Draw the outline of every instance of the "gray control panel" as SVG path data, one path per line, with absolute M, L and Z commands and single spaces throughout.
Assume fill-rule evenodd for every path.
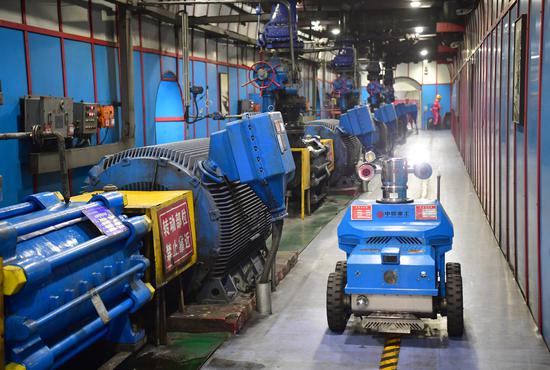
M 98 126 L 98 104 L 94 103 L 78 102 L 74 102 L 74 115 L 75 135 L 78 136 L 95 134 Z
M 51 134 L 55 133 L 60 134 L 65 137 L 71 137 L 74 135 L 73 102 L 72 98 L 45 96 L 26 96 L 24 99 L 24 117 L 25 131 L 30 132 L 35 125 L 39 125 L 44 134 Z

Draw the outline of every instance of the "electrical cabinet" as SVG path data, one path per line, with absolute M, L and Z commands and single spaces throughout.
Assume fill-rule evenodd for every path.
M 112 105 L 108 105 L 104 106 L 99 106 L 98 113 L 98 123 L 100 128 L 114 128 L 115 124 L 114 113 L 114 106 Z
M 65 137 L 71 137 L 74 135 L 73 102 L 72 98 L 45 96 L 25 96 L 23 100 L 24 118 L 24 123 L 25 131 L 29 132 L 33 131 L 33 126 L 39 126 L 43 134 L 59 134 Z
M 76 102 L 74 105 L 74 120 L 75 130 L 76 136 L 83 136 L 88 135 L 95 134 L 98 124 L 98 105 L 94 103 Z

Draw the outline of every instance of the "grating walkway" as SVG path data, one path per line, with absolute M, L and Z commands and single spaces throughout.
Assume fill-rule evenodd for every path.
M 403 337 L 400 345 L 398 369 L 550 369 L 550 353 L 538 333 L 530 313 L 496 243 L 471 184 L 450 132 L 440 132 L 422 132 L 417 136 L 410 136 L 407 145 L 399 149 L 402 155 L 412 154 L 431 163 L 435 171 L 442 173 L 442 202 L 455 226 L 454 250 L 448 254 L 448 260 L 461 262 L 464 283 L 466 335 L 460 340 L 448 339 L 444 333 L 429 337 Z M 337 248 L 336 228 L 342 216 L 342 212 L 329 223 L 301 254 L 297 266 L 282 282 L 273 298 L 273 315 L 268 317 L 254 317 L 241 334 L 230 339 L 214 354 L 205 369 L 378 369 L 386 340 L 385 336 L 364 334 L 358 323 L 352 319 L 343 335 L 336 335 L 327 330 L 325 311 L 325 293 L 327 276 L 334 268 L 336 261 L 344 259 L 344 253 Z M 435 176 L 423 182 L 411 178 L 409 196 L 435 198 Z M 380 193 L 378 189 L 361 197 L 378 198 Z M 439 321 L 432 324 L 436 328 L 445 324 Z M 378 188 L 380 183 L 371 186 Z

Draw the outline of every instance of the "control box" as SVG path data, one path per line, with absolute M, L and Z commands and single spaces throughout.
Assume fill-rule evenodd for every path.
M 98 104 L 94 103 L 78 102 L 74 102 L 74 122 L 76 135 L 79 136 L 95 134 L 98 124 Z
M 60 134 L 65 137 L 71 137 L 74 135 L 73 102 L 72 98 L 45 96 L 26 96 L 23 98 L 24 122 L 25 131 L 31 132 L 34 125 L 39 125 L 43 134 Z
M 98 123 L 100 128 L 114 128 L 115 126 L 114 111 L 114 106 L 112 105 L 107 105 L 103 106 L 99 106 L 98 111 Z

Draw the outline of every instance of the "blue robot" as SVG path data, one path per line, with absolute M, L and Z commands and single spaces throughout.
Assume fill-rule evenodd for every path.
M 365 328 L 372 331 L 404 334 L 425 328 L 424 318 L 436 319 L 438 314 L 447 317 L 447 329 L 449 336 L 462 336 L 464 329 L 461 266 L 457 263 L 445 263 L 445 254 L 452 249 L 453 226 L 439 200 L 412 200 L 407 197 L 407 186 L 408 174 L 412 172 L 422 180 L 431 177 L 432 170 L 428 163 L 409 167 L 405 158 L 391 158 L 382 161 L 381 171 L 368 163 L 361 165 L 358 170 L 360 178 L 367 181 L 373 178 L 376 172 L 381 172 L 383 198 L 379 200 L 356 200 L 351 204 L 338 228 L 339 248 L 346 253 L 347 259 L 336 264 L 335 272 L 329 273 L 326 302 L 328 326 L 333 332 L 342 333 L 351 314 L 361 318 Z

